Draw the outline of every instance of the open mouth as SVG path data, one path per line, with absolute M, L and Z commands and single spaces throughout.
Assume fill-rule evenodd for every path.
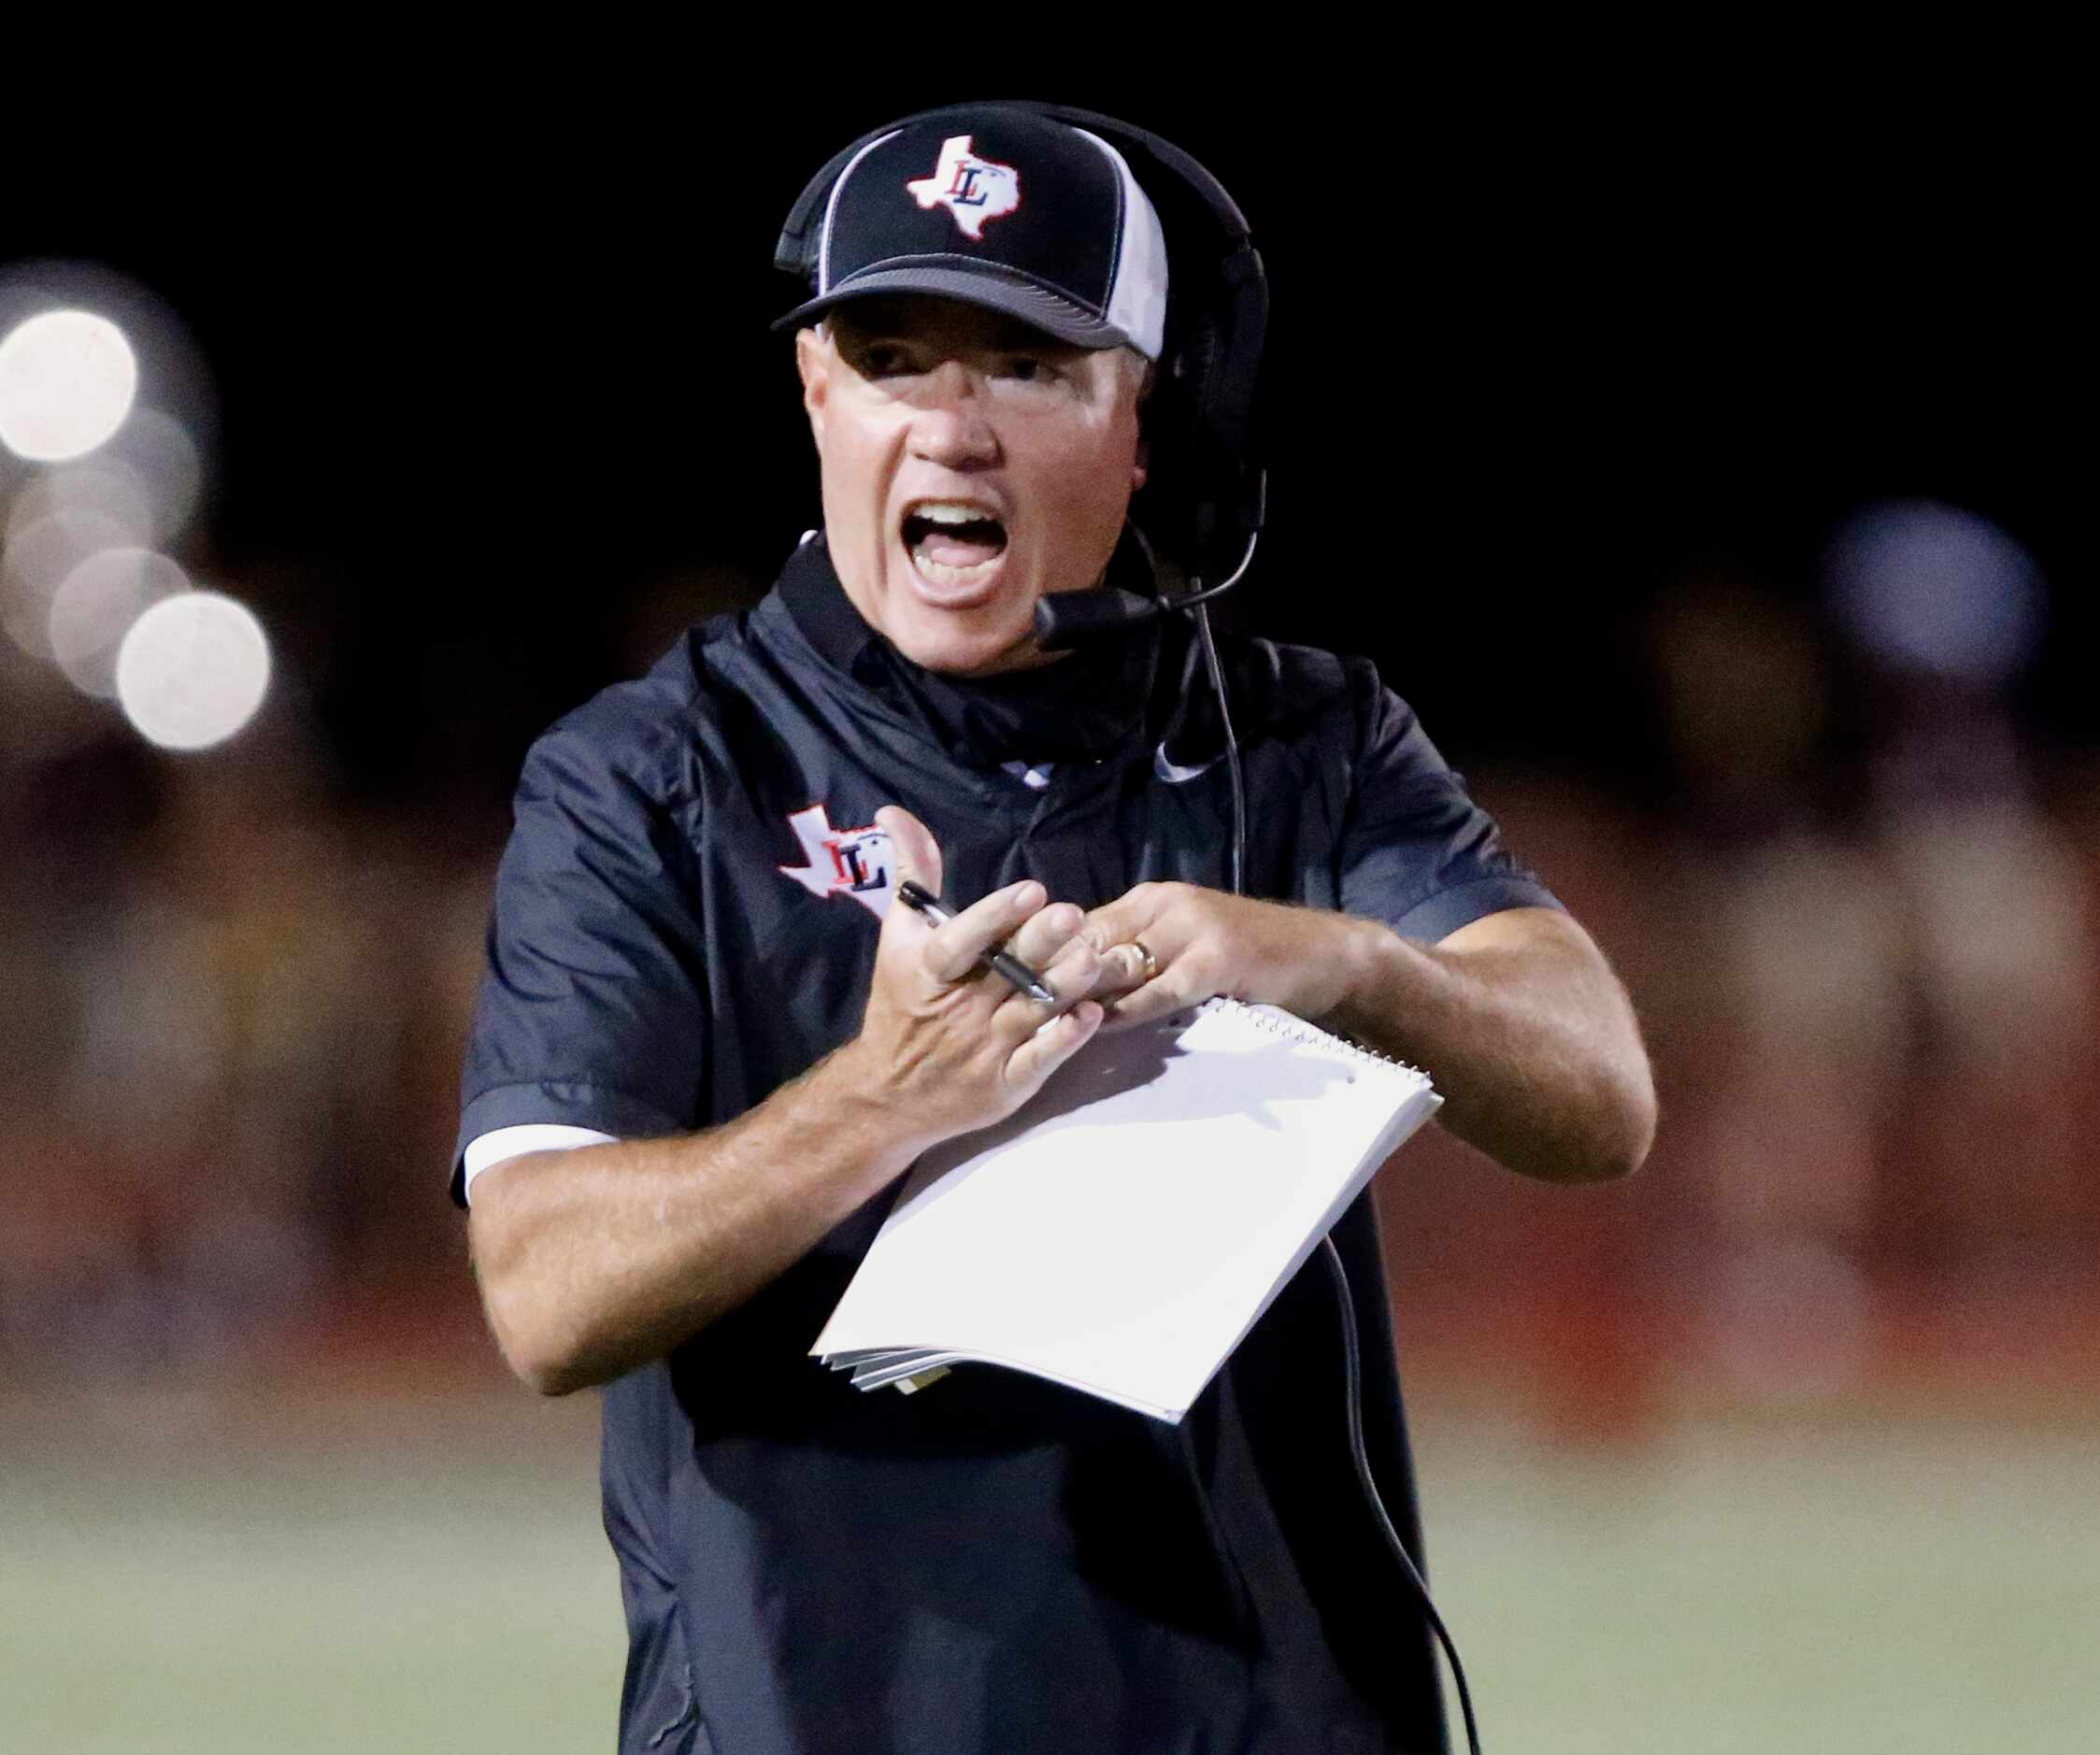
M 1005 523 L 987 508 L 966 502 L 920 502 L 903 519 L 902 536 L 907 550 L 921 576 L 932 584 L 963 587 L 978 582 L 1004 553 L 1007 539 Z

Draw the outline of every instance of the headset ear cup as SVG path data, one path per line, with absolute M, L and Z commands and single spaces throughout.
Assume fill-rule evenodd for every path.
M 1157 207 L 1168 239 L 1170 295 L 1155 417 L 1149 424 L 1150 482 L 1136 512 L 1140 525 L 1182 578 L 1215 584 L 1236 570 L 1260 522 L 1259 468 L 1250 454 L 1251 400 L 1265 327 L 1266 292 L 1260 257 L 1249 241 L 1244 220 L 1221 185 L 1183 152 L 1136 130 L 1117 134 L 1105 124 L 1098 130 L 1123 149 Z
M 1268 310 L 1267 283 L 1258 252 L 1245 244 L 1225 264 L 1218 365 L 1210 379 L 1205 424 L 1214 442 L 1214 495 L 1223 526 L 1218 537 L 1228 546 L 1227 566 L 1237 565 L 1239 553 L 1261 529 L 1265 514 L 1266 483 L 1256 424 L 1257 365 L 1265 338 Z
M 1201 305 L 1191 299 L 1176 315 L 1147 433 L 1150 449 L 1150 479 L 1138 520 L 1157 547 L 1170 555 L 1179 573 L 1212 584 L 1233 572 L 1260 520 L 1259 494 L 1249 491 L 1260 473 L 1249 459 L 1250 382 L 1234 320 L 1243 314 L 1233 305 Z
M 1203 391 L 1214 347 L 1206 326 L 1192 320 L 1193 313 L 1176 312 L 1142 421 L 1148 449 L 1148 483 L 1134 502 L 1133 515 L 1158 554 L 1169 560 L 1175 572 L 1185 577 L 1201 574 L 1200 507 L 1204 493 Z
M 1190 424 L 1186 437 L 1191 504 L 1189 516 L 1191 552 L 1188 565 L 1192 575 L 1212 584 L 1221 577 L 1216 558 L 1220 544 L 1220 506 L 1218 496 L 1221 469 L 1230 469 L 1231 458 L 1222 456 L 1217 417 L 1218 378 L 1222 341 L 1213 312 L 1205 311 L 1190 336 Z

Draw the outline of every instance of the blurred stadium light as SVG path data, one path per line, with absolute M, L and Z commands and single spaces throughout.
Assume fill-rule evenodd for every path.
M 203 469 L 196 445 L 179 422 L 157 408 L 136 407 L 116 435 L 91 458 L 37 471 L 14 492 L 6 511 L 5 526 L 9 536 L 44 517 L 68 512 L 93 512 L 118 524 L 140 546 L 171 544 L 185 529 L 201 495 Z
M 227 740 L 250 721 L 267 692 L 271 667 L 268 640 L 253 613 L 231 598 L 215 592 L 191 591 L 160 600 L 139 613 L 121 640 L 115 665 L 115 693 L 128 720 L 150 742 L 170 749 L 198 749 Z
M 118 700 L 130 724 L 157 747 L 191 751 L 224 742 L 250 721 L 266 692 L 271 668 L 270 646 L 254 614 L 223 593 L 195 591 L 186 570 L 167 553 L 190 525 L 205 489 L 205 455 L 194 433 L 173 412 L 139 401 L 142 384 L 155 384 L 170 403 L 204 404 L 204 373 L 180 325 L 155 297 L 91 264 L 45 264 L 10 271 L 0 285 L 0 446 L 27 467 L 0 475 L 0 625 L 27 654 L 53 664 L 83 695 Z
M 175 562 L 153 550 L 139 548 L 103 549 L 86 558 L 64 578 L 51 601 L 49 621 L 50 649 L 58 667 L 80 692 L 105 700 L 117 697 L 116 655 L 127 634 L 144 612 L 162 599 L 192 589 L 188 577 Z
M 198 443 L 188 426 L 160 407 L 136 407 L 130 418 L 95 458 L 94 469 L 120 472 L 139 488 L 146 499 L 150 523 L 142 539 L 154 544 L 170 544 L 184 533 L 202 497 L 206 469 Z
M 155 519 L 147 486 L 129 466 L 97 458 L 50 469 L 37 474 L 13 497 L 6 524 L 10 536 L 43 520 L 67 513 L 90 513 L 107 520 L 141 544 L 153 541 Z
M 0 342 L 0 441 L 23 460 L 61 464 L 86 455 L 109 440 L 129 414 L 138 387 L 137 360 L 123 331 L 107 319 L 85 310 L 63 309 L 39 313 L 16 326 Z
M 2048 619 L 2045 587 L 2038 570 L 2021 544 L 1992 522 L 1972 512 L 1929 502 L 1875 504 L 1858 512 L 1840 528 L 1827 563 L 1834 602 L 1862 649 L 1885 663 L 1986 688 L 2004 682 L 2036 655 Z
M 128 548 L 136 542 L 131 531 L 100 510 L 85 508 L 57 512 L 11 525 L 4 551 L 0 551 L 0 622 L 21 649 L 37 658 L 50 660 L 50 623 L 51 606 L 63 583 L 76 569 L 96 553 Z

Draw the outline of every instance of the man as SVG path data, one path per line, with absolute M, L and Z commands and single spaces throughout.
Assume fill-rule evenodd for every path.
M 1646 1151 L 1653 1097 L 1630 1009 L 1592 942 L 1507 856 L 1407 711 L 1362 663 L 1248 641 L 1223 649 L 1251 816 L 1245 898 L 1225 893 L 1231 777 L 1207 737 L 1193 632 L 1179 616 L 1060 657 L 1036 640 L 1036 602 L 1144 571 L 1124 523 L 1150 467 L 1144 401 L 1164 343 L 1166 241 L 1126 158 L 1104 138 L 1021 108 L 984 106 L 898 126 L 854 157 L 834 186 L 795 356 L 821 466 L 824 520 L 758 609 L 698 628 L 643 680 L 606 692 L 534 747 L 502 870 L 461 1128 L 473 1251 L 493 1332 L 517 1372 L 546 1393 L 605 1383 L 605 1503 L 632 1634 L 621 1741 L 625 1750 L 1112 1751 L 1443 1748 L 1441 1711 L 1423 1624 L 1357 1490 L 1346 1445 L 1337 1309 L 1315 1269 L 1287 1289 L 1179 1428 L 1017 1375 L 978 1367 L 913 1396 L 857 1391 L 807 1356 L 905 1168 L 928 1146 L 1007 1115 L 1098 1030 L 1219 992 L 1290 1007 L 1425 1067 L 1445 1095 L 1447 1124 L 1522 1172 L 1571 1180 L 1623 1174 Z M 1336 1227 L 1366 1347 L 1372 1465 L 1397 1522 L 1420 1548 L 1369 1200 Z M 1043 974 L 1054 1002 L 1031 1000 L 979 963 L 1001 943 Z M 964 906 L 939 927 L 888 901 L 905 877 Z M 1110 264 L 1085 296 L 1046 261 Z

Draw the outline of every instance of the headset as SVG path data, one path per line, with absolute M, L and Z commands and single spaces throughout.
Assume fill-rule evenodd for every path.
M 1123 592 L 1060 593 L 1072 601 L 1050 608 L 1045 645 L 1062 645 L 1214 598 L 1238 582 L 1250 560 L 1265 510 L 1265 474 L 1253 453 L 1253 403 L 1268 313 L 1267 280 L 1243 212 L 1218 180 L 1188 153 L 1150 132 L 1093 111 L 1030 101 L 1004 101 L 1000 104 L 1090 131 L 1117 147 L 1159 213 L 1168 252 L 1169 296 L 1160 368 L 1143 417 L 1149 448 L 1148 482 L 1133 503 L 1132 522 L 1143 537 L 1158 580 L 1176 589 L 1150 601 Z M 908 116 L 865 134 L 834 155 L 797 196 L 776 246 L 775 266 L 815 286 L 824 209 L 834 183 L 860 151 L 900 127 L 946 117 L 960 107 L 945 106 Z
M 1142 417 L 1148 446 L 1147 483 L 1133 501 L 1130 524 L 1151 569 L 1155 594 L 1150 597 L 1110 587 L 1048 594 L 1035 606 L 1036 639 L 1049 650 L 1136 627 L 1167 612 L 1191 611 L 1219 708 L 1232 787 L 1231 887 L 1243 891 L 1246 834 L 1245 789 L 1238 747 L 1205 606 L 1239 583 L 1250 564 L 1265 513 L 1266 476 L 1253 450 L 1253 404 L 1268 312 L 1267 279 L 1244 214 L 1221 184 L 1191 155 L 1150 132 L 1091 110 L 1014 99 L 1004 106 L 1088 130 L 1117 147 L 1158 212 L 1167 249 L 1169 291 L 1160 367 Z M 862 151 L 900 127 L 942 119 L 982 105 L 922 110 L 864 134 L 832 156 L 795 199 L 776 246 L 775 265 L 816 288 L 823 216 L 835 182 Z

